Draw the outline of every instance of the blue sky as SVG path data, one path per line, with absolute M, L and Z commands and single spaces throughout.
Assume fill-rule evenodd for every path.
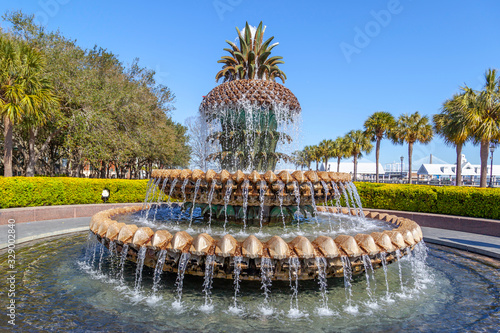
M 65 36 L 75 39 L 81 47 L 101 46 L 119 55 L 119 59 L 126 64 L 138 56 L 141 65 L 157 70 L 157 80 L 171 88 L 176 95 L 176 109 L 171 117 L 182 124 L 187 117 L 196 115 L 203 96 L 216 86 L 215 75 L 221 66 L 216 61 L 224 55 L 225 39 L 236 39 L 235 26 L 242 28 L 246 21 L 255 26 L 261 21 L 267 26 L 266 37 L 274 36 L 280 45 L 273 50 L 274 54 L 283 56 L 286 63 L 281 66 L 289 78 L 284 84 L 297 96 L 302 107 L 302 129 L 301 146 L 315 144 L 326 138 L 334 139 L 353 129 L 362 129 L 363 123 L 371 113 L 382 110 L 390 112 L 395 116 L 416 111 L 429 116 L 438 112 L 443 101 L 452 96 L 464 83 L 479 90 L 483 85 L 485 69 L 500 68 L 499 20 L 500 2 L 492 0 L 474 1 L 449 0 L 331 1 L 326 2 L 223 0 L 193 1 L 152 1 L 140 3 L 136 1 L 19 0 L 0 3 L 0 12 L 20 9 L 37 17 L 50 30 L 59 29 Z M 454 148 L 445 146 L 438 137 L 429 145 L 415 145 L 414 161 L 432 154 L 448 162 L 456 160 Z M 399 161 L 402 154 L 407 160 L 407 146 L 396 146 L 386 140 L 382 142 L 381 163 Z M 464 150 L 468 160 L 479 164 L 479 147 L 468 144 Z M 374 161 L 374 152 L 366 157 Z

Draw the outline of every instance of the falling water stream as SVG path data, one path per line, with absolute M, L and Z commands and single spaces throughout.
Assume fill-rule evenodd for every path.
M 207 255 L 205 263 L 205 267 L 203 287 L 204 298 L 205 300 L 204 305 L 200 309 L 205 312 L 211 312 L 214 308 L 212 304 L 211 291 L 213 282 L 214 262 L 214 255 Z
M 249 189 L 250 183 L 248 179 L 245 179 L 243 182 L 242 186 L 243 202 L 242 206 L 243 214 L 243 219 L 242 217 L 243 223 L 243 230 L 246 231 L 246 223 L 247 213 L 248 201 Z
M 262 180 L 261 180 L 259 184 L 259 192 L 260 212 L 260 224 L 259 233 L 262 233 L 263 222 L 264 210 L 264 203 L 266 189 L 267 185 L 266 181 Z
M 278 181 L 279 190 L 278 197 L 280 205 L 280 213 L 282 218 L 283 224 L 283 230 L 286 231 L 286 226 L 285 215 L 283 209 L 283 195 L 285 187 L 285 185 L 282 181 Z
M 261 259 L 261 289 L 263 290 L 264 298 L 264 304 L 261 310 L 265 315 L 269 315 L 273 313 L 273 309 L 269 305 L 269 299 L 271 290 L 270 289 L 272 282 L 273 265 L 271 259 L 265 257 Z
M 152 286 L 153 295 L 156 295 L 158 292 L 164 265 L 167 253 L 167 251 L 165 250 L 160 250 L 159 254 L 158 255 L 158 259 L 155 267 L 153 279 L 153 288 Z
M 228 208 L 229 201 L 231 197 L 233 183 L 231 179 L 229 179 L 226 184 L 226 191 L 224 197 L 224 214 L 225 218 L 224 225 L 224 231 L 226 231 L 226 227 L 228 220 L 227 208 Z
M 196 207 L 196 197 L 200 186 L 201 180 L 202 179 L 198 179 L 196 182 L 195 187 L 193 199 L 191 211 L 190 218 L 189 227 L 190 229 L 193 219 L 193 217 L 194 211 Z
M 238 307 L 238 295 L 240 291 L 240 284 L 241 278 L 240 280 L 241 269 L 242 257 L 238 256 L 234 257 L 233 256 L 234 266 L 234 271 L 233 275 L 234 275 L 233 283 L 234 287 L 233 306 L 229 309 L 231 312 L 238 313 L 242 312 L 242 309 Z
M 345 311 L 351 313 L 355 313 L 358 311 L 357 307 L 352 305 L 352 270 L 351 263 L 348 257 L 344 256 L 341 256 L 341 259 L 343 267 L 344 281 L 345 292 L 347 303 L 347 307 L 346 305 Z
M 184 274 L 190 257 L 190 253 L 185 253 L 183 252 L 180 256 L 178 263 L 178 269 L 177 276 L 175 284 L 176 288 L 176 293 L 177 295 L 175 300 L 172 304 L 174 308 L 178 309 L 182 309 L 182 293 L 184 278 Z
M 327 262 L 324 257 L 316 257 L 315 259 L 318 270 L 318 275 L 317 279 L 320 290 L 321 296 L 321 305 L 317 309 L 318 314 L 321 316 L 330 316 L 335 313 L 329 308 L 328 301 L 328 292 L 327 290 L 328 286 L 326 276 L 326 270 Z
M 123 245 L 120 258 L 120 272 L 119 279 L 121 283 L 122 285 L 124 281 L 124 268 L 128 252 L 129 246 L 129 244 L 128 243 Z
M 208 196 L 209 214 L 208 226 L 208 230 L 209 232 L 211 228 L 212 216 L 212 204 L 215 188 L 217 182 L 216 179 L 213 179 L 211 185 L 210 190 Z
M 137 256 L 137 263 L 135 277 L 135 283 L 134 290 L 139 293 L 141 289 L 142 275 L 147 248 L 147 247 L 144 246 L 139 249 Z

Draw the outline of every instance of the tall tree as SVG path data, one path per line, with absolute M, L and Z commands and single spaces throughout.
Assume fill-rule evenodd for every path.
M 316 162 L 316 171 L 320 170 L 319 169 L 319 164 L 322 158 L 323 157 L 319 148 L 318 145 L 313 145 L 315 146 L 311 146 L 311 150 L 310 155 L 312 159 L 312 160 Z
M 357 166 L 358 158 L 361 157 L 363 152 L 369 153 L 373 149 L 373 145 L 371 144 L 370 139 L 366 134 L 366 133 L 360 130 L 352 130 L 346 134 L 345 139 L 346 151 L 348 155 L 353 157 L 354 166 L 353 181 L 357 181 Z
M 318 152 L 322 157 L 324 164 L 325 171 L 328 171 L 328 161 L 333 155 L 334 142 L 331 140 L 325 139 L 320 142 L 318 146 Z
M 332 150 L 332 157 L 337 158 L 337 172 L 341 171 L 340 170 L 340 167 L 341 159 L 348 156 L 348 149 L 347 142 L 345 138 L 346 137 L 338 137 L 333 141 Z
M 433 137 L 433 130 L 431 125 L 427 116 L 421 116 L 418 111 L 410 115 L 406 114 L 401 115 L 398 119 L 395 127 L 393 131 L 391 131 L 390 136 L 394 143 L 399 144 L 408 143 L 409 176 L 408 184 L 412 184 L 412 161 L 413 147 L 415 142 L 419 142 L 423 144 L 429 143 Z
M 462 147 L 471 136 L 471 132 L 466 120 L 466 114 L 462 105 L 462 101 L 465 95 L 459 94 L 444 102 L 440 113 L 433 116 L 434 128 L 435 132 L 442 137 L 447 145 L 455 146 L 456 150 L 456 186 L 462 186 Z
M 307 161 L 307 155 L 305 151 L 303 150 L 297 150 L 292 153 L 292 159 L 294 166 L 295 164 L 296 169 L 301 168 L 302 171 L 304 167 L 308 167 L 309 168 L 310 161 Z
M 314 146 L 306 146 L 303 151 L 304 155 L 303 155 L 307 165 L 308 170 L 311 170 L 311 166 L 310 166 L 312 161 L 315 160 L 314 151 Z
M 43 123 L 46 115 L 45 110 L 55 106 L 58 102 L 46 77 L 45 68 L 45 61 L 42 53 L 37 50 L 23 41 L 15 39 L 6 35 L 0 36 L 0 113 L 4 122 L 4 176 L 8 177 L 12 177 L 12 151 L 13 143 L 12 139 L 13 127 L 27 118 L 33 123 Z
M 370 137 L 372 142 L 376 142 L 376 182 L 379 183 L 379 160 L 380 148 L 381 140 L 388 135 L 395 125 L 395 120 L 391 113 L 380 111 L 371 115 L 364 123 L 365 133 Z
M 463 93 L 462 106 L 466 111 L 465 119 L 472 132 L 474 143 L 480 145 L 481 168 L 480 179 L 480 187 L 487 187 L 487 181 L 488 150 L 490 143 L 500 139 L 500 80 L 495 69 L 489 69 L 485 75 L 485 85 L 481 91 L 476 91 L 466 86 L 462 89 Z
M 207 138 L 210 132 L 208 126 L 210 126 L 202 114 L 196 116 L 187 118 L 185 122 L 188 129 L 189 137 L 189 145 L 192 152 L 191 161 L 191 165 L 204 171 L 206 171 L 211 168 L 218 168 L 209 160 L 209 156 L 217 151 L 217 147 L 218 143 L 210 142 Z
M 139 66 L 137 59 L 126 68 L 113 53 L 103 48 L 83 49 L 73 41 L 63 36 L 58 32 L 48 32 L 34 23 L 34 16 L 25 15 L 21 12 L 9 12 L 2 17 L 12 25 L 9 33 L 16 38 L 24 40 L 42 51 L 46 59 L 47 76 L 53 84 L 61 105 L 56 112 L 50 113 L 50 117 L 43 126 L 33 126 L 34 131 L 29 131 L 24 120 L 22 126 L 14 126 L 14 140 L 18 148 L 13 157 L 22 156 L 16 160 L 23 162 L 28 175 L 33 168 L 29 156 L 33 156 L 39 168 L 46 174 L 52 175 L 58 166 L 65 164 L 68 175 L 81 175 L 81 170 L 91 167 L 93 177 L 109 175 L 110 168 L 116 169 L 118 177 L 124 177 L 126 171 L 130 170 L 130 176 L 137 175 L 143 170 L 149 171 L 154 166 L 178 167 L 187 165 L 190 151 L 186 141 L 186 128 L 173 122 L 170 117 L 175 97 L 168 87 L 158 84 L 155 80 L 155 72 Z M 34 150 L 35 154 L 27 153 Z

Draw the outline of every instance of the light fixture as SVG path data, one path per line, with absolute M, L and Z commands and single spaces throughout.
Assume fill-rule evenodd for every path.
M 106 188 L 104 188 L 101 195 L 101 199 L 102 199 L 105 204 L 109 198 L 110 194 L 109 190 Z

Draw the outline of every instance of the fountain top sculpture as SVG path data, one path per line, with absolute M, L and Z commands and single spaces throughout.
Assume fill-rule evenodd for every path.
M 271 56 L 271 51 L 278 43 L 270 44 L 274 37 L 264 41 L 263 37 L 265 29 L 261 22 L 258 27 L 252 27 L 247 23 L 241 32 L 237 27 L 239 46 L 230 41 L 226 41 L 231 48 L 223 49 L 230 54 L 221 58 L 218 62 L 224 65 L 216 76 L 216 80 L 223 79 L 223 83 L 209 92 L 200 105 L 200 112 L 209 125 L 210 133 L 207 139 L 220 146 L 221 150 L 209 156 L 209 160 L 219 161 L 222 169 L 233 171 L 242 170 L 264 172 L 268 170 L 274 170 L 279 160 L 289 161 L 289 156 L 281 150 L 295 138 L 287 133 L 289 126 L 294 123 L 301 111 L 300 103 L 291 91 L 275 81 L 278 77 L 284 82 L 287 76 L 278 66 L 284 63 L 281 56 Z

